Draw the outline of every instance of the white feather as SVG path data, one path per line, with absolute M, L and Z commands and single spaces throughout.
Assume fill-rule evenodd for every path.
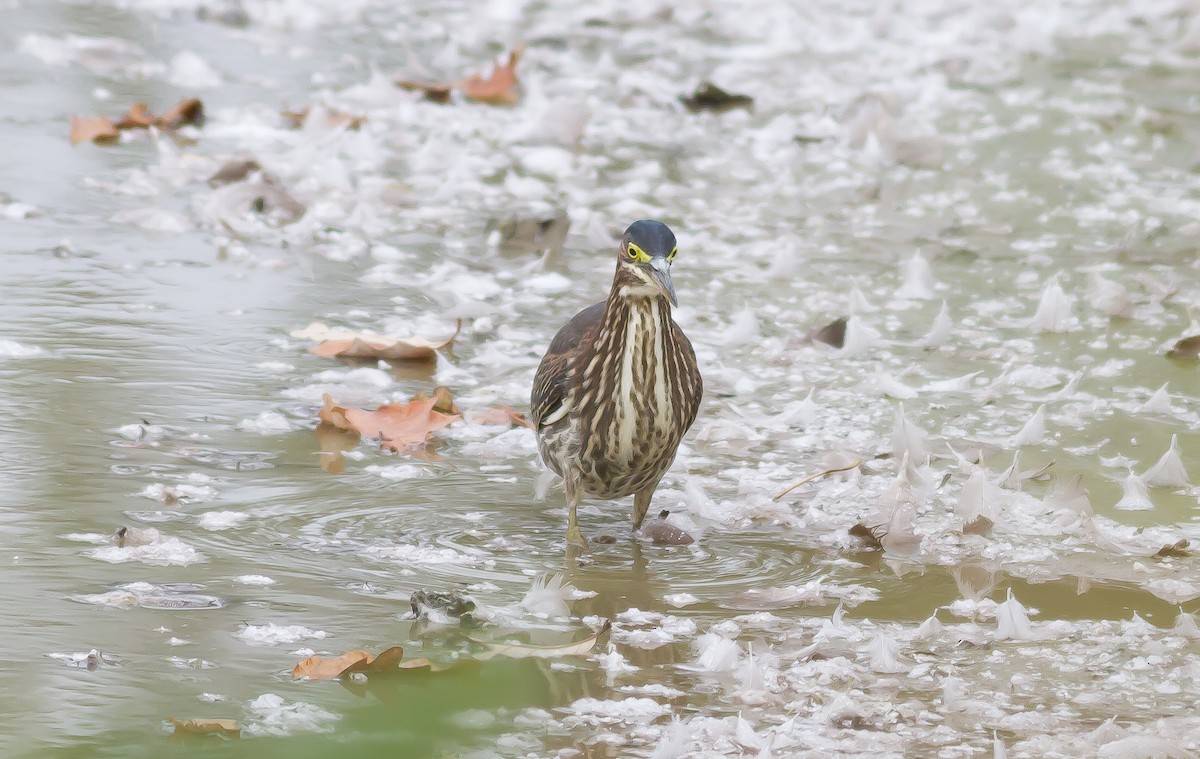
M 1188 475 L 1179 451 L 1177 435 L 1173 433 L 1169 448 L 1156 463 L 1142 477 L 1143 481 L 1150 486 L 1163 487 L 1182 487 L 1188 485 Z
M 1113 507 L 1120 510 L 1153 510 L 1154 505 L 1150 498 L 1146 484 L 1143 479 L 1131 471 L 1123 481 L 1123 494 L 1121 499 Z

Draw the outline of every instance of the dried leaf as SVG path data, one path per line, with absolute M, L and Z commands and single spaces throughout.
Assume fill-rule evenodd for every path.
M 452 85 L 448 84 L 432 84 L 422 83 L 410 80 L 400 79 L 395 79 L 394 84 L 403 89 L 413 91 L 419 91 L 423 93 L 427 99 L 435 103 L 444 104 L 449 102 L 452 91 Z
M 1182 539 L 1173 544 L 1163 546 L 1154 556 L 1159 558 L 1172 557 L 1184 557 L 1190 554 L 1189 546 L 1191 542 L 1187 539 Z
M 156 122 L 155 118 L 150 112 L 146 103 L 139 102 L 133 104 L 125 116 L 121 117 L 114 125 L 117 129 L 148 128 Z
M 709 82 L 702 82 L 690 96 L 680 97 L 681 101 L 690 112 L 712 111 L 720 113 L 739 108 L 751 109 L 754 101 L 752 97 L 744 95 L 730 93 Z
M 155 117 L 144 103 L 134 103 L 125 115 L 115 122 L 105 117 L 87 117 L 75 116 L 71 117 L 70 139 L 73 144 L 90 141 L 99 144 L 108 144 L 116 141 L 120 131 L 132 129 L 146 129 L 152 126 L 165 130 L 173 130 L 188 124 L 201 125 L 204 119 L 203 103 L 197 98 L 185 98 L 161 116 Z
M 189 124 L 199 126 L 203 124 L 205 115 L 202 101 L 196 98 L 184 98 L 157 119 L 156 125 L 162 129 L 173 130 Z
M 307 677 L 311 680 L 333 680 L 347 674 L 360 673 L 368 675 L 394 675 L 403 672 L 424 671 L 428 673 L 443 671 L 449 667 L 435 665 L 426 658 L 415 659 L 405 662 L 403 658 L 404 649 L 399 646 L 393 646 L 374 656 L 364 650 L 354 650 L 336 657 L 311 656 L 298 663 L 292 671 L 293 678 Z
M 208 185 L 215 187 L 240 182 L 256 171 L 261 171 L 263 167 L 254 158 L 236 158 L 229 161 L 219 168 L 208 180 Z
M 318 356 L 342 358 L 371 358 L 395 361 L 430 361 L 435 359 L 438 351 L 451 345 L 459 333 L 462 323 L 459 319 L 454 334 L 441 341 L 431 341 L 420 337 L 398 338 L 370 333 L 332 329 L 317 321 L 302 330 L 292 331 L 291 336 L 301 338 L 307 338 L 319 343 L 309 350 Z
M 339 430 L 357 432 L 353 425 L 346 416 L 346 408 L 335 405 L 330 394 L 326 393 L 322 396 L 323 404 L 322 408 L 318 411 L 318 416 L 321 422 L 331 425 Z
M 588 653 L 595 645 L 599 638 L 611 628 L 610 620 L 606 620 L 601 628 L 591 635 L 581 641 L 560 646 L 539 646 L 520 644 L 506 644 L 482 641 L 471 638 L 475 642 L 487 646 L 487 650 L 475 656 L 475 660 L 484 661 L 497 657 L 518 658 L 552 658 L 562 656 L 582 655 Z
M 314 655 L 299 662 L 292 671 L 293 678 L 307 677 L 313 680 L 330 680 L 335 679 L 358 665 L 371 662 L 373 658 L 369 653 L 363 650 L 354 650 L 338 656 L 330 658 Z
M 119 132 L 111 120 L 105 117 L 94 117 L 72 116 L 70 122 L 70 142 L 75 145 L 84 142 L 92 142 L 98 144 L 109 144 L 117 141 L 119 137 Z
M 517 427 L 522 426 L 534 429 L 533 423 L 523 414 L 506 405 L 502 405 L 471 414 L 470 421 L 475 424 L 494 426 L 506 426 Z
M 509 53 L 505 61 L 497 61 L 490 72 L 473 74 L 453 83 L 424 83 L 403 79 L 394 80 L 395 85 L 404 89 L 422 92 L 428 100 L 439 103 L 448 103 L 453 91 L 458 91 L 469 100 L 496 105 L 514 105 L 520 98 L 519 82 L 514 71 L 523 53 L 523 47 L 519 46 Z
M 809 333 L 805 338 L 805 342 L 820 342 L 839 349 L 844 348 L 848 317 L 840 317 L 832 322 Z
M 460 410 L 455 404 L 451 392 L 447 386 L 439 386 L 435 388 L 433 396 L 434 404 L 433 409 L 438 412 L 445 414 L 462 415 Z
M 497 105 L 514 105 L 520 97 L 515 69 L 523 53 L 523 47 L 519 46 L 509 53 L 506 61 L 496 63 L 489 75 L 473 74 L 458 82 L 456 86 L 467 99 Z
M 1195 360 L 1200 359 L 1200 335 L 1194 335 L 1180 339 L 1166 354 L 1166 357 L 1177 360 Z
M 460 419 L 460 415 L 456 413 L 446 413 L 435 410 L 438 400 L 438 396 L 401 403 L 386 404 L 373 411 L 334 405 L 330 394 L 323 394 L 323 407 L 317 412 L 320 419 L 340 429 L 353 430 L 367 437 L 380 439 L 381 445 L 394 451 L 406 450 L 424 444 L 432 433 Z
M 849 529 L 849 534 L 854 537 L 860 539 L 868 550 L 882 550 L 883 546 L 879 535 L 871 528 L 860 522 Z
M 179 720 L 169 716 L 168 719 L 174 726 L 176 734 L 209 735 L 220 735 L 231 738 L 240 738 L 241 730 L 237 722 L 231 719 L 193 719 Z
M 973 519 L 965 523 L 962 528 L 963 534 L 989 535 L 994 525 L 993 520 L 981 514 Z

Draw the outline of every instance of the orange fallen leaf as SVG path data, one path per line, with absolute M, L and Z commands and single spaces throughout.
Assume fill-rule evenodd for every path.
M 200 125 L 204 119 L 203 103 L 197 98 L 185 98 L 161 116 L 154 116 L 145 103 L 136 103 L 131 106 L 127 113 L 115 122 L 106 117 L 91 117 L 75 116 L 71 118 L 70 139 L 71 143 L 90 142 L 101 144 L 107 144 L 117 141 L 120 131 L 132 129 L 147 129 L 152 126 L 171 131 L 187 124 Z
M 499 426 L 523 426 L 533 429 L 534 425 L 526 416 L 507 405 L 502 405 L 471 414 L 470 421 L 475 424 Z
M 365 650 L 354 650 L 336 657 L 324 657 L 316 655 L 307 658 L 299 662 L 292 671 L 293 678 L 307 677 L 313 680 L 332 680 L 352 670 L 355 666 L 371 662 L 374 657 Z
M 461 411 L 455 404 L 451 392 L 447 386 L 439 386 L 435 388 L 432 398 L 435 402 L 433 406 L 433 410 L 446 414 L 461 415 Z M 412 398 L 414 401 L 427 399 L 429 397 L 424 392 L 420 392 Z
M 211 735 L 221 735 L 232 738 L 240 738 L 241 730 L 237 722 L 230 719 L 194 719 L 178 720 L 169 715 L 168 719 L 174 726 L 176 734 Z
M 439 103 L 449 102 L 451 93 L 456 90 L 469 100 L 496 105 L 514 105 L 520 98 L 519 81 L 516 76 L 515 69 L 523 54 L 523 46 L 518 46 L 511 51 L 504 61 L 496 61 L 490 71 L 472 74 L 460 80 L 450 83 L 424 83 L 403 79 L 397 79 L 393 82 L 402 89 L 421 91 L 427 99 Z
M 143 128 L 147 128 L 155 123 L 156 119 L 149 111 L 147 104 L 139 102 L 132 105 L 127 113 L 113 125 L 118 129 Z
M 298 663 L 292 671 L 293 678 L 307 677 L 311 680 L 333 680 L 347 674 L 360 673 L 370 675 L 394 675 L 403 672 L 414 672 L 422 669 L 430 673 L 444 671 L 447 667 L 435 665 L 426 658 L 403 661 L 403 647 L 393 646 L 374 656 L 364 650 L 354 650 L 336 657 L 311 656 Z
M 161 128 L 171 130 L 189 124 L 198 126 L 202 124 L 205 116 L 202 101 L 196 98 L 184 98 L 156 120 L 155 124 Z
M 523 53 L 523 47 L 519 46 L 510 52 L 505 63 L 497 62 L 489 75 L 485 77 L 479 74 L 473 74 L 458 82 L 457 86 L 466 98 L 480 102 L 498 105 L 511 105 L 516 103 L 520 96 L 515 69 Z
M 293 337 L 310 339 L 317 343 L 309 352 L 325 357 L 348 358 L 372 358 L 388 360 L 421 361 L 430 361 L 435 359 L 438 351 L 451 345 L 461 330 L 461 320 L 459 320 L 453 335 L 441 341 L 431 341 L 421 337 L 396 338 L 372 333 L 333 329 L 316 321 L 304 329 L 291 332 Z
M 320 419 L 342 429 L 353 430 L 367 437 L 379 438 L 382 446 L 395 451 L 405 450 L 424 444 L 432 433 L 462 418 L 458 413 L 444 413 L 436 410 L 438 396 L 410 401 L 406 403 L 395 403 L 384 405 L 373 411 L 334 405 L 330 394 L 323 394 L 323 408 L 317 413 Z
M 322 395 L 323 404 L 322 408 L 318 411 L 318 418 L 324 423 L 331 425 L 339 430 L 357 432 L 353 425 L 346 417 L 346 408 L 334 404 L 330 393 L 326 393 Z
M 110 119 L 103 117 L 72 116 L 70 122 L 70 141 L 72 145 L 84 142 L 91 142 L 99 144 L 106 144 L 116 142 L 119 138 L 119 133 L 117 128 Z

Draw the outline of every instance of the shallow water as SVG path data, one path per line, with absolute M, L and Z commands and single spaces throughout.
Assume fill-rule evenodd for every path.
M 0 50 L 0 212 L 6 268 L 0 300 L 0 561 L 1 754 L 324 756 L 335 750 L 403 756 L 981 756 L 1087 756 L 1200 750 L 1196 648 L 1200 569 L 1190 547 L 1160 558 L 1159 548 L 1199 538 L 1200 368 L 1163 355 L 1181 337 L 1200 333 L 1199 197 L 1195 194 L 1200 16 L 1180 3 L 914 3 L 881 14 L 873 3 L 759 7 L 589 4 L 247 0 L 238 8 L 189 0 L 126 0 L 92 4 L 8 0 Z M 616 234 L 639 216 L 660 216 L 679 233 L 678 313 L 705 370 L 706 405 L 654 504 L 698 541 L 672 548 L 628 539 L 629 503 L 586 503 L 584 533 L 618 536 L 576 562 L 564 557 L 562 490 L 535 498 L 540 467 L 530 432 L 461 422 L 436 435 L 430 456 L 390 455 L 361 440 L 333 476 L 314 430 L 322 393 L 367 408 L 446 384 L 469 415 L 500 404 L 525 409 L 533 371 L 555 328 L 606 292 Z M 290 669 L 309 653 L 404 647 L 446 662 L 484 637 L 556 645 L 584 638 L 606 618 L 615 626 L 588 657 L 492 660 L 392 682 L 293 682 Z M 454 347 L 430 365 L 349 365 L 315 356 L 292 333 L 313 321 L 397 335 L 448 336 L 463 321 Z M 526 43 L 520 105 L 436 104 L 391 86 L 391 75 L 434 81 L 461 76 L 516 42 Z M 136 135 L 112 146 L 68 145 L 70 114 L 120 114 L 137 99 L 160 111 L 187 94 L 204 98 L 208 122 L 177 137 Z M 253 156 L 307 212 L 285 224 L 205 181 L 234 156 Z M 571 220 L 563 250 L 496 244 L 504 218 L 542 218 L 562 209 Z M 464 589 L 481 609 L 479 630 L 412 616 L 412 592 Z M 755 98 L 753 111 L 689 114 L 676 99 L 705 79 Z M 243 740 L 175 741 L 166 717 L 237 718 Z M 1189 481 L 1135 490 L 1175 437 Z M 314 116 L 296 130 L 278 112 L 311 104 L 367 118 L 357 131 Z M 804 335 L 842 315 L 851 317 L 844 348 L 809 344 Z M 561 573 L 574 598 L 526 596 L 535 578 Z M 855 459 L 864 466 L 771 497 L 803 476 Z M 858 522 L 890 533 L 877 551 L 850 534 Z M 995 523 L 983 536 L 961 530 L 979 512 Z M 900 418 L 929 436 L 893 433 Z

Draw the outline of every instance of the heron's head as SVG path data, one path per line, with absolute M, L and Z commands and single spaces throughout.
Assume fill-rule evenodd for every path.
M 656 220 L 639 220 L 630 225 L 623 236 L 618 253 L 618 278 L 623 281 L 622 294 L 628 297 L 650 297 L 661 295 L 667 298 L 672 305 L 678 305 L 669 270 L 678 250 L 675 235 L 665 224 Z

